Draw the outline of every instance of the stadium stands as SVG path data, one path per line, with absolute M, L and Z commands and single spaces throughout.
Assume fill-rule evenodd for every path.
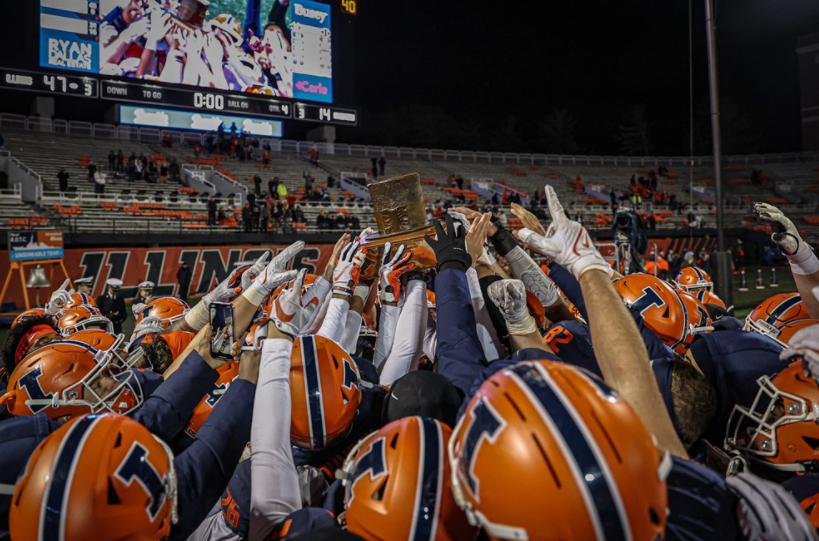
M 662 164 L 670 171 L 657 182 L 657 191 L 666 190 L 679 203 L 676 208 L 644 199 L 639 209 L 645 216 L 652 215 L 659 231 L 688 228 L 689 211 L 702 218 L 704 228 L 715 226 L 712 169 L 709 158 L 695 158 L 693 167 L 686 158 L 573 156 L 485 153 L 318 143 L 320 158 L 316 166 L 306 158 L 313 143 L 264 139 L 272 150 L 271 164 L 262 165 L 260 149 L 247 161 L 204 151 L 197 158 L 192 147 L 204 144 L 204 134 L 175 132 L 60 121 L 46 122 L 3 113 L 0 122 L 9 153 L 40 176 L 42 187 L 38 201 L 24 203 L 18 190 L 0 191 L 0 229 L 55 227 L 74 232 L 200 232 L 207 227 L 207 196 L 214 194 L 223 216 L 212 232 L 235 232 L 241 225 L 242 194 L 221 194 L 214 183 L 195 179 L 219 177 L 236 192 L 254 192 L 253 176 L 262 177 L 261 192 L 266 195 L 268 181 L 277 176 L 287 187 L 289 204 L 302 210 L 307 224 L 292 224 L 295 231 L 319 231 L 317 217 L 357 219 L 361 228 L 375 224 L 370 205 L 340 188 L 337 181 L 344 173 L 370 174 L 371 156 L 386 157 L 386 177 L 409 172 L 421 173 L 424 198 L 433 210 L 446 203 L 487 205 L 490 201 L 471 190 L 479 185 L 519 192 L 525 200 L 548 183 L 553 184 L 572 217 L 579 217 L 591 230 L 611 227 L 610 191 L 629 192 L 629 178 L 645 176 Z M 819 155 L 801 154 L 729 157 L 724 168 L 726 221 L 728 227 L 756 227 L 750 208 L 752 201 L 764 201 L 779 205 L 790 215 L 803 216 L 809 241 L 819 239 L 819 227 L 810 217 L 816 213 L 819 188 Z M 186 186 L 170 181 L 166 184 L 128 181 L 126 173 L 108 171 L 108 153 L 122 149 L 124 155 L 143 155 L 158 163 L 178 163 Z M 104 194 L 97 194 L 88 178 L 87 164 L 93 161 L 108 175 Z M 304 174 L 314 177 L 314 190 L 328 190 L 329 200 L 306 200 Z M 59 192 L 56 176 L 62 167 L 70 174 L 69 192 Z M 462 191 L 450 181 L 457 174 L 467 181 Z M 329 176 L 336 181 L 335 188 L 329 188 Z M 688 207 L 693 187 L 694 206 Z

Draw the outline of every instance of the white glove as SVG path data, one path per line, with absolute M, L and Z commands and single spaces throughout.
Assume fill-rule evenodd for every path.
M 805 374 L 814 378 L 819 385 L 819 325 L 813 325 L 797 331 L 789 341 L 789 347 L 780 353 L 780 359 L 790 364 L 801 357 Z
M 147 33 L 144 48 L 147 50 L 156 51 L 159 42 L 164 39 L 170 29 L 170 14 L 161 9 L 156 4 L 151 8 L 150 19 L 150 27 Z
M 776 231 L 772 234 L 771 238 L 782 250 L 788 259 L 790 264 L 792 273 L 800 275 L 808 275 L 819 271 L 819 261 L 808 244 L 804 242 L 795 226 L 777 207 L 764 203 L 756 202 L 754 206 L 754 212 L 764 220 L 773 222 L 772 226 Z
M 587 270 L 596 269 L 611 275 L 612 269 L 599 253 L 584 227 L 577 222 L 569 220 L 565 215 L 564 210 L 551 186 L 546 185 L 544 190 L 548 200 L 548 206 L 552 220 L 545 237 L 527 228 L 521 229 L 518 233 L 519 239 L 543 255 L 550 257 L 573 274 L 579 280 Z
M 400 245 L 393 257 L 392 244 L 388 242 L 384 247 L 384 252 L 380 274 L 380 292 L 381 300 L 386 303 L 397 304 L 401 296 L 402 276 L 413 269 L 415 265 L 410 260 L 412 254 L 406 250 L 405 244 Z
M 352 295 L 358 282 L 360 275 L 361 269 L 367 254 L 366 248 L 360 247 L 360 242 L 356 241 L 347 244 L 342 250 L 338 263 L 333 273 L 333 294 L 348 297 Z
M 306 269 L 302 269 L 294 280 L 278 295 L 273 303 L 270 318 L 279 331 L 295 338 L 304 332 L 309 327 L 315 313 L 319 309 L 319 304 L 311 302 L 302 304 L 302 295 L 303 285 L 306 274 Z
M 537 326 L 535 320 L 529 313 L 526 301 L 526 293 L 524 285 L 520 280 L 508 279 L 494 282 L 488 286 L 488 294 L 493 303 L 499 308 L 505 320 L 510 335 L 522 335 L 537 332 Z
M 52 293 L 49 301 L 45 307 L 45 314 L 53 316 L 61 313 L 69 303 L 73 301 L 72 296 L 74 293 L 74 289 L 68 290 L 67 289 L 70 280 L 66 279 L 60 287 Z
M 273 258 L 271 262 L 259 273 L 253 282 L 242 294 L 249 302 L 255 306 L 259 306 L 271 291 L 283 283 L 293 279 L 297 275 L 297 271 L 291 271 L 285 272 L 284 270 L 289 263 L 304 247 L 305 243 L 302 241 L 297 241 L 286 248 Z
M 146 303 L 134 303 L 132 306 L 132 311 L 135 318 L 137 318 L 139 315 L 144 309 L 146 305 Z
M 145 16 L 132 23 L 126 28 L 122 32 L 120 35 L 120 39 L 125 42 L 130 42 L 135 41 L 149 33 L 151 29 L 151 21 L 150 17 Z
M 780 485 L 760 478 L 750 473 L 743 473 L 725 478 L 727 485 L 737 497 L 736 517 L 744 538 L 750 541 L 772 541 L 776 540 L 799 541 L 815 541 L 816 535 L 807 516 L 802 510 L 797 500 Z
M 267 262 L 270 257 L 270 252 L 265 252 L 241 277 L 241 289 L 240 293 L 248 288 L 259 274 L 262 272 L 267 265 Z
M 157 333 L 161 333 L 166 329 L 161 324 L 161 318 L 157 317 L 148 317 L 135 326 L 130 339 L 129 342 L 134 342 L 146 334 Z

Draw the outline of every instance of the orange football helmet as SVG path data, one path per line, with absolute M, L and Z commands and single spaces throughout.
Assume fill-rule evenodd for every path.
M 755 332 L 769 337 L 780 343 L 783 347 L 787 346 L 787 341 L 797 330 L 818 322 L 811 319 L 799 293 L 786 293 L 772 296 L 761 303 L 746 317 L 744 330 Z M 811 323 L 795 323 L 800 320 L 807 320 Z M 791 329 L 786 328 L 793 325 Z
M 19 323 L 27 319 L 28 319 L 45 315 L 45 310 L 40 308 L 35 308 L 24 311 L 20 315 L 16 316 L 12 323 L 11 328 L 15 327 Z
M 137 325 L 143 321 L 146 317 L 157 317 L 161 319 L 158 323 L 159 327 L 166 328 L 184 317 L 191 308 L 185 301 L 175 297 L 161 297 L 147 303 L 137 317 L 136 322 Z
M 80 292 L 76 292 L 71 295 L 72 300 L 65 305 L 65 310 L 75 306 L 86 305 L 91 306 L 97 308 L 97 303 L 93 297 L 85 293 Z
M 330 339 L 316 335 L 306 335 L 297 337 L 292 348 L 290 376 L 292 409 L 291 430 L 291 443 L 295 446 L 308 449 L 322 449 L 330 446 L 346 436 L 351 429 L 361 401 L 360 376 L 356 364 L 343 348 Z
M 42 442 L 33 453 L 23 475 L 16 486 L 9 515 L 10 531 L 16 541 L 34 541 L 51 537 L 65 541 L 139 539 L 163 539 L 169 535 L 172 526 L 177 520 L 177 498 L 173 455 L 168 446 L 137 422 L 120 414 L 85 415 L 66 423 Z
M 10 376 L 7 393 L 0 399 L 0 403 L 6 403 L 9 412 L 16 416 L 31 416 L 44 412 L 51 420 L 66 416 L 74 417 L 85 414 L 106 411 L 125 414 L 137 408 L 142 402 L 141 389 L 134 373 L 128 370 L 124 371 L 115 363 L 113 353 L 96 349 L 81 341 L 67 339 L 46 345 L 31 353 L 20 362 Z
M 237 361 L 229 361 L 218 369 L 219 376 L 213 388 L 199 403 L 195 408 L 191 417 L 189 423 L 185 429 L 185 433 L 192 438 L 196 438 L 196 434 L 209 417 L 213 409 L 235 379 L 237 379 L 239 374 L 238 368 L 239 364 Z
M 113 335 L 114 331 L 112 322 L 107 318 L 95 307 L 88 305 L 81 305 L 68 308 L 60 319 L 58 325 L 61 335 L 67 337 L 79 331 L 91 328 L 99 328 Z
M 675 290 L 663 280 L 650 275 L 637 273 L 629 275 L 616 281 L 614 286 L 627 305 L 641 314 L 645 326 L 655 334 L 668 346 L 681 355 L 686 353 L 696 334 L 713 330 L 707 309 L 692 296 L 683 291 Z
M 691 294 L 702 304 L 706 305 L 710 304 L 715 305 L 725 310 L 727 309 L 725 302 L 714 293 L 706 289 L 702 289 Z
M 802 362 L 794 362 L 773 377 L 763 376 L 756 380 L 760 390 L 750 408 L 736 405 L 729 419 L 725 444 L 729 448 L 745 454 L 755 461 L 775 469 L 795 472 L 816 471 L 819 467 L 819 448 L 816 444 L 819 439 L 819 387 L 814 379 L 805 375 Z
M 713 291 L 713 282 L 710 276 L 703 270 L 697 267 L 688 267 L 681 270 L 675 278 L 675 285 L 686 292 L 693 293 L 702 290 Z
M 77 332 L 70 336 L 71 340 L 78 341 L 85 343 L 95 350 L 100 350 L 111 354 L 114 362 L 118 363 L 122 367 L 129 367 L 128 355 L 124 348 L 124 335 L 120 334 L 115 336 L 99 329 L 89 329 Z
M 520 363 L 493 375 L 478 389 L 448 441 L 454 497 L 473 525 L 481 525 L 492 539 L 563 540 L 611 539 L 659 539 L 663 537 L 667 515 L 666 477 L 671 467 L 670 457 L 655 447 L 653 438 L 631 407 L 601 381 L 570 365 L 546 361 Z
M 478 530 L 470 525 L 466 516 L 455 503 L 450 486 L 451 479 L 449 463 L 446 458 L 447 445 L 452 431 L 448 426 L 436 420 L 418 417 L 406 417 L 392 422 L 363 439 L 351 450 L 342 468 L 345 490 L 346 524 L 349 531 L 369 541 L 384 541 L 414 539 L 445 541 L 466 541 L 477 538 Z

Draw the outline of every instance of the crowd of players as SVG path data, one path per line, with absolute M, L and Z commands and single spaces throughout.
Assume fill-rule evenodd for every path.
M 0 420 L 0 529 L 13 540 L 170 539 L 567 540 L 571 539 L 814 540 L 819 522 L 819 309 L 819 261 L 791 223 L 774 207 L 758 203 L 756 213 L 776 226 L 774 239 L 788 256 L 798 291 L 769 298 L 742 322 L 729 315 L 705 272 L 689 267 L 670 283 L 646 274 L 617 275 L 602 257 L 581 224 L 568 220 L 551 187 L 545 187 L 551 221 L 547 229 L 532 215 L 524 215 L 525 228 L 514 234 L 488 215 L 461 208 L 450 211 L 426 240 L 436 259 L 432 269 L 422 250 L 388 245 L 380 253 L 343 234 L 321 276 L 287 269 L 304 244 L 298 241 L 272 258 L 241 266 L 193 307 L 170 296 L 139 305 L 136 329 L 126 342 L 85 293 L 59 288 L 45 309 L 18 316 L 3 350 L 3 407 Z M 231 302 L 239 340 L 228 361 L 211 357 L 208 307 L 215 302 Z M 532 251 L 551 260 L 543 269 L 530 257 Z
M 293 74 L 294 60 L 290 43 L 292 33 L 285 22 L 288 1 L 275 0 L 264 29 L 258 25 L 260 5 L 259 0 L 249 0 L 252 21 L 244 25 L 230 14 L 219 14 L 206 21 L 195 21 L 197 11 L 201 16 L 209 2 L 198 0 L 163 0 L 159 1 L 127 0 L 107 13 L 100 24 L 101 74 L 140 78 L 168 83 L 183 84 L 276 96 L 293 97 Z M 195 4 L 199 9 L 183 9 L 185 4 Z M 193 20 L 184 14 L 193 14 Z

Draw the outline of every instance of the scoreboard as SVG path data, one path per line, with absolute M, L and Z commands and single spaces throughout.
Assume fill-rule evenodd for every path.
M 259 12 L 253 18 L 244 3 L 231 0 L 186 0 L 178 2 L 155 0 L 39 0 L 11 13 L 10 25 L 24 27 L 39 26 L 39 52 L 28 47 L 4 63 L 13 67 L 0 67 L 0 88 L 148 106 L 158 108 L 186 109 L 214 115 L 266 118 L 354 126 L 358 124 L 358 111 L 353 107 L 336 105 L 333 74 L 339 52 L 334 46 L 352 48 L 352 20 L 345 16 L 358 14 L 358 0 L 257 0 Z M 161 20 L 164 35 L 142 30 L 156 27 Z M 345 51 L 339 67 L 351 66 Z M 34 23 L 34 11 L 39 17 L 39 23 Z

